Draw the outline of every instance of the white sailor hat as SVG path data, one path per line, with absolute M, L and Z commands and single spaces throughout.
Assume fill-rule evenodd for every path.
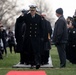
M 30 6 L 30 10 L 36 10 L 37 6 L 35 5 L 30 5 L 29 8 Z

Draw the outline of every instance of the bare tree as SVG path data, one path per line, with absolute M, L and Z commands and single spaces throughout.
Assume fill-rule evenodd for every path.
M 10 19 L 11 23 L 14 19 L 14 17 L 17 13 L 16 12 L 17 3 L 16 5 L 17 1 L 18 0 L 0 0 L 0 22 L 1 20 L 3 24 L 6 25 L 7 25 L 7 24 Z
M 51 23 L 53 27 L 55 20 L 54 14 L 53 16 L 53 11 L 52 7 L 49 2 L 51 1 L 47 0 L 33 0 L 33 3 L 37 5 L 37 7 L 40 12 L 40 14 L 45 13 L 46 13 L 47 18 Z

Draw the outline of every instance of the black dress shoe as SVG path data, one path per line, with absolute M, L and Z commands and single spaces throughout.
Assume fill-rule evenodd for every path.
M 0 57 L 1 61 L 3 58 L 4 57 Z
M 67 66 L 60 66 L 60 68 L 65 68 Z
M 20 64 L 24 64 L 24 62 L 20 62 Z
M 40 67 L 39 63 L 37 66 L 36 64 L 36 69 L 39 69 Z
M 61 63 L 60 68 L 65 68 L 66 66 L 66 64 L 62 64 Z

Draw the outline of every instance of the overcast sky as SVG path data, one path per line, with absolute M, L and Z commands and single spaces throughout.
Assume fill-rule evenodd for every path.
M 64 13 L 64 17 L 66 18 L 68 16 L 73 16 L 76 8 L 76 0 L 48 0 L 50 3 L 54 11 L 54 15 L 55 13 L 55 11 L 56 9 L 61 7 L 62 9 L 63 7 Z M 29 3 L 30 5 L 33 0 L 18 0 L 19 2 L 19 4 L 25 4 L 22 6 L 23 5 L 19 6 L 22 8 L 20 9 L 27 7 L 28 7 Z
M 63 8 L 64 12 L 64 16 L 66 17 L 69 16 L 73 16 L 76 8 L 76 0 L 51 0 L 51 1 L 54 11 L 58 8 L 60 7 Z

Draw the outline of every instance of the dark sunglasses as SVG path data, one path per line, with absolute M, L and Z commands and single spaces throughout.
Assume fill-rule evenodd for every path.
M 32 11 L 36 11 L 34 10 L 29 10 Z

